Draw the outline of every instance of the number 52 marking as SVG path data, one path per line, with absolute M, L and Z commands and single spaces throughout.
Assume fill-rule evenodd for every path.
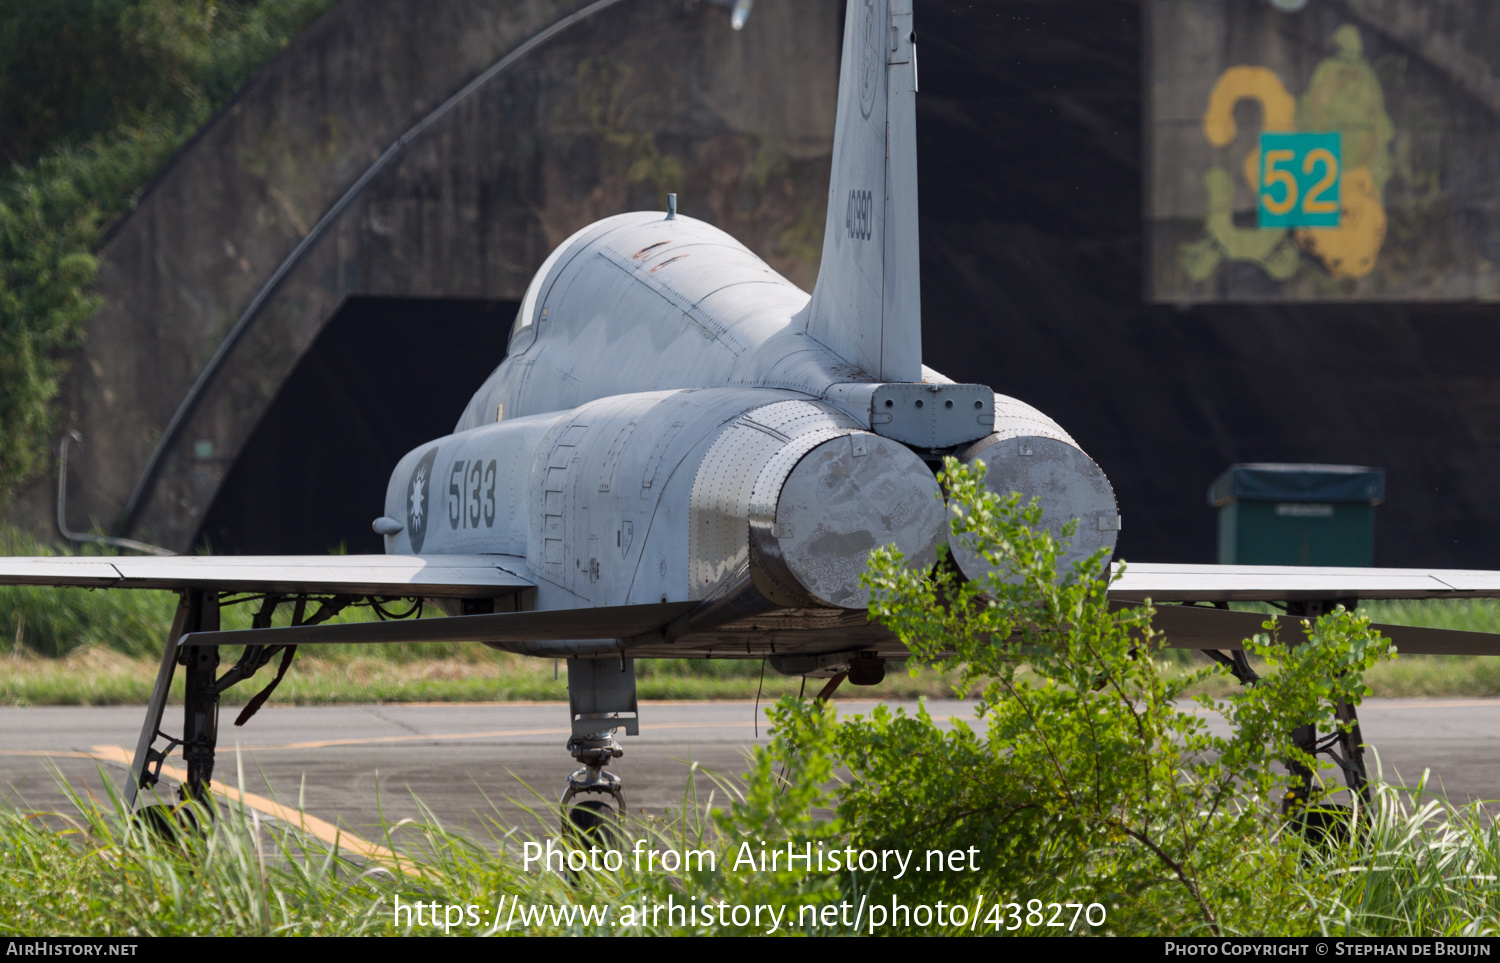
M 1260 137 L 1261 150 L 1258 223 L 1261 228 L 1313 227 L 1339 227 L 1341 167 L 1339 132 L 1303 133 L 1265 132 Z

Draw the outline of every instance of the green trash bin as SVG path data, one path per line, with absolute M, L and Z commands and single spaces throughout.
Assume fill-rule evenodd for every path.
M 1218 563 L 1225 564 L 1328 566 L 1373 566 L 1374 507 L 1385 499 L 1384 469 L 1359 466 L 1303 464 L 1250 463 L 1232 466 L 1209 487 L 1209 503 L 1218 509 Z

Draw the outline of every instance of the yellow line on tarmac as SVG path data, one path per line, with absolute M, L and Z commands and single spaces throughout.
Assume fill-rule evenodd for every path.
M 293 825 L 324 842 L 360 856 L 392 863 L 410 874 L 416 874 L 415 870 L 401 866 L 402 861 L 397 853 L 339 828 L 324 820 L 258 795 L 219 784 L 211 784 L 211 792 L 271 816 L 289 825 Z M 133 763 L 133 754 L 122 746 L 101 745 L 92 747 L 93 757 L 104 761 L 118 763 L 128 767 Z M 179 768 L 163 764 L 160 773 L 180 782 L 187 782 L 187 773 Z
M 98 758 L 94 753 L 76 751 L 56 750 L 0 749 L 0 756 L 49 757 L 58 757 L 92 759 Z

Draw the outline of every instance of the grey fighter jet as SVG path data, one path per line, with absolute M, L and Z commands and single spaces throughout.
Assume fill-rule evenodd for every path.
M 633 660 L 652 657 L 766 658 L 777 671 L 868 684 L 880 680 L 885 660 L 906 655 L 897 638 L 867 619 L 868 596 L 858 580 L 872 547 L 894 544 L 916 568 L 934 565 L 948 529 L 934 470 L 945 455 L 986 463 L 991 488 L 1040 498 L 1047 526 L 1080 520 L 1067 562 L 1114 545 L 1121 523 L 1110 481 L 1066 431 L 1037 409 L 982 385 L 957 384 L 921 364 L 915 102 L 918 78 L 911 0 L 853 0 L 848 4 L 821 274 L 811 295 L 797 288 L 726 232 L 675 211 L 624 213 L 587 226 L 558 247 L 535 274 L 513 325 L 507 357 L 475 394 L 451 433 L 412 450 L 395 466 L 375 531 L 385 537 L 386 556 L 0 558 L 0 583 L 172 589 L 182 596 L 135 756 L 127 794 L 154 783 L 165 753 L 180 745 L 188 770 L 187 794 L 202 794 L 212 778 L 219 695 L 282 653 L 281 673 L 296 645 L 464 640 L 567 662 L 574 757 L 584 765 L 569 778 L 564 805 L 583 793 L 625 805 L 619 780 L 604 767 L 621 752 L 613 733 L 638 729 Z M 1381 597 L 1500 596 L 1500 573 L 1134 565 L 1113 590 L 1120 603 L 1268 599 L 1310 615 L 1332 602 Z M 1206 608 L 1163 606 L 1157 621 L 1177 646 L 1233 651 L 1261 617 Z M 326 625 L 331 614 L 362 598 L 437 598 L 451 617 Z M 1405 651 L 1496 651 L 1487 635 L 1386 628 Z M 168 684 L 179 663 L 187 676 L 185 720 L 178 738 L 160 733 Z M 241 601 L 259 605 L 251 631 L 219 631 L 219 607 Z M 983 575 L 984 560 L 955 547 L 954 561 L 969 578 Z M 220 672 L 222 645 L 246 645 L 237 664 Z M 269 627 L 281 605 L 293 608 L 292 627 Z M 1249 666 L 1220 652 L 1237 672 Z M 1357 763 L 1357 739 L 1343 753 Z

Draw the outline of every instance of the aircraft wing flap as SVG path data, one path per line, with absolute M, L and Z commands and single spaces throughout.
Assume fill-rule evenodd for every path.
M 339 594 L 405 597 L 495 597 L 534 587 L 534 582 L 516 573 L 524 570 L 525 560 L 506 556 L 472 555 L 429 556 L 367 555 L 321 556 L 212 556 L 22 557 L 0 558 L 0 584 L 17 584 L 178 590 L 196 588 L 235 592 L 277 592 L 289 594 Z
M 1185 601 L 1281 601 L 1348 598 L 1369 599 L 1500 597 L 1500 572 L 1435 569 L 1403 569 L 1225 565 L 1126 564 L 1124 573 L 1110 588 L 1111 599 L 1136 603 L 1148 599 L 1158 602 Z

